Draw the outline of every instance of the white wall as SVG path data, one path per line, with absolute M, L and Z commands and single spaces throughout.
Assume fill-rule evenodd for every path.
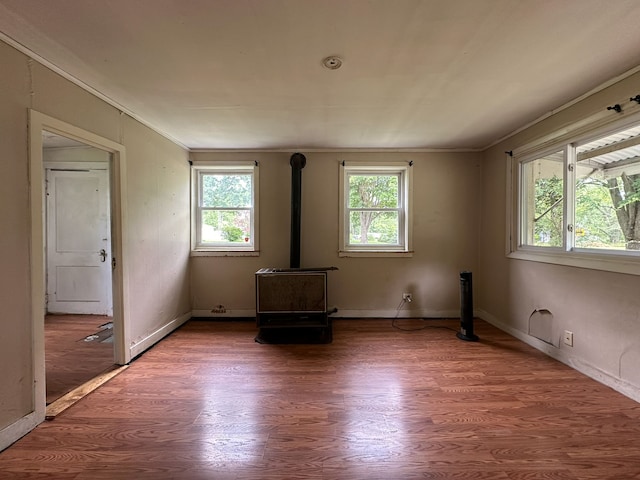
M 33 410 L 32 396 L 33 380 L 31 360 L 31 337 L 29 258 L 29 217 L 27 135 L 27 107 L 29 99 L 28 71 L 25 58 L 17 52 L 0 42 L 0 64 L 3 72 L 0 76 L 0 222 L 2 232 L 0 238 L 0 356 L 0 428 L 5 427 Z
M 34 410 L 33 387 L 33 338 L 30 297 L 31 288 L 30 267 L 30 229 L 28 131 L 28 110 L 32 109 L 124 145 L 127 151 L 125 197 L 128 210 L 127 236 L 124 240 L 130 258 L 128 292 L 132 349 L 158 339 L 156 332 L 166 333 L 166 328 L 190 315 L 189 256 L 189 165 L 186 151 L 4 43 L 0 41 L 0 63 L 2 70 L 0 77 L 0 223 L 2 227 L 0 238 L 0 304 L 2 308 L 0 323 L 0 447 L 5 446 L 19 420 Z
M 161 332 L 167 322 L 176 320 L 185 321 L 190 317 L 189 253 L 190 249 L 190 169 L 185 152 L 129 117 L 124 117 L 123 125 L 124 129 L 123 142 L 127 148 L 128 180 L 127 184 L 129 235 L 129 273 L 130 291 L 131 337 L 134 345 L 141 344 L 134 353 L 138 353 L 146 348 L 145 338 L 156 332 Z
M 109 162 L 110 158 L 110 154 L 109 153 L 90 146 L 75 146 L 73 147 L 61 147 L 43 148 L 43 161 L 46 165 L 47 162 L 53 163 L 60 162 Z
M 318 153 L 301 151 L 308 160 L 302 174 L 301 267 L 336 267 L 340 269 L 329 273 L 329 303 L 339 309 L 336 316 L 393 317 L 405 291 L 413 293 L 415 300 L 400 312 L 400 316 L 459 316 L 459 271 L 477 269 L 477 241 L 480 213 L 480 153 Z M 194 160 L 258 160 L 260 168 L 260 257 L 192 257 L 192 283 L 193 307 L 195 315 L 211 315 L 211 309 L 218 305 L 226 306 L 228 316 L 255 315 L 255 272 L 262 267 L 288 267 L 290 244 L 290 198 L 291 180 L 290 153 L 245 153 L 199 152 L 191 155 Z M 414 254 L 412 258 L 342 258 L 338 256 L 339 178 L 341 160 L 398 161 L 413 160 Z
M 590 115 L 605 110 L 607 106 L 624 101 L 639 93 L 640 75 L 636 74 L 566 109 L 486 151 L 483 164 L 482 219 L 480 242 L 480 276 L 476 285 L 477 305 L 486 319 L 557 358 L 635 398 L 640 400 L 640 317 L 640 276 L 621 274 L 506 258 L 505 254 L 506 210 L 506 151 L 512 150 L 535 139 Z M 553 315 L 553 347 L 541 342 L 529 335 L 529 318 L 535 309 L 548 309 Z M 574 332 L 574 347 L 567 347 L 558 338 L 565 329 Z

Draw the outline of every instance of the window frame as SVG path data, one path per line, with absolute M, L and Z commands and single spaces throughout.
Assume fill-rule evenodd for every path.
M 640 106 L 633 101 L 624 105 L 622 113 L 616 113 L 614 119 L 611 112 L 603 112 L 590 116 L 564 128 L 507 153 L 507 215 L 506 256 L 510 258 L 628 274 L 640 275 L 640 251 L 609 249 L 595 249 L 575 247 L 576 161 L 576 147 L 640 124 Z M 562 148 L 565 152 L 564 167 L 564 240 L 561 248 L 543 246 L 525 245 L 522 240 L 527 235 L 523 230 L 523 164 Z
M 245 161 L 243 162 L 204 162 L 192 165 L 191 172 L 191 256 L 259 256 L 259 172 L 258 163 L 254 161 Z M 201 218 L 203 211 L 211 209 L 202 205 L 202 180 L 206 174 L 249 174 L 252 178 L 252 206 L 248 209 L 250 218 L 252 235 L 250 244 L 243 245 L 222 244 L 203 242 L 201 238 L 201 231 L 202 225 Z
M 525 248 L 544 249 L 544 251 L 558 252 L 562 250 L 567 241 L 567 211 L 568 213 L 567 196 L 567 176 L 563 173 L 563 198 L 562 207 L 563 211 L 562 242 L 561 246 L 539 246 L 528 243 L 525 238 L 529 236 L 527 226 L 527 216 L 523 213 L 528 213 L 525 200 L 527 187 L 527 180 L 524 169 L 527 164 L 541 160 L 550 155 L 557 153 L 562 153 L 563 157 L 562 162 L 562 169 L 566 171 L 566 163 L 568 154 L 566 149 L 552 146 L 543 150 L 534 152 L 520 159 L 518 166 L 518 186 L 519 190 L 518 201 L 518 209 L 519 217 L 517 244 L 519 248 Z
M 409 257 L 413 255 L 412 246 L 413 215 L 412 200 L 413 183 L 412 172 L 413 162 L 371 162 L 341 161 L 340 166 L 339 206 L 339 257 Z M 385 245 L 377 244 L 373 245 L 351 244 L 349 240 L 349 214 L 356 209 L 349 208 L 349 184 L 348 177 L 353 174 L 387 175 L 392 174 L 399 176 L 398 186 L 399 192 L 399 206 L 390 210 L 398 211 L 398 245 Z

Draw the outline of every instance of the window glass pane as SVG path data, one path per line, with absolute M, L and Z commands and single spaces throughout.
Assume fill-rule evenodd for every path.
M 246 210 L 205 210 L 202 212 L 201 225 L 201 241 L 204 243 L 225 243 L 248 244 L 252 244 L 252 236 L 250 218 L 250 211 Z
M 397 211 L 351 211 L 349 217 L 349 243 L 352 245 L 399 245 L 399 215 Z
M 201 201 L 203 207 L 233 208 L 234 207 L 251 207 L 252 201 L 252 174 L 204 174 L 202 178 L 202 197 Z
M 351 174 L 349 177 L 349 191 L 348 208 L 397 208 L 399 204 L 399 174 L 363 175 L 357 175 Z
M 522 164 L 523 182 L 522 208 L 523 214 L 522 237 L 521 242 L 526 245 L 553 247 L 561 247 L 563 243 L 564 207 L 563 152 L 561 151 Z
M 640 250 L 640 126 L 600 138 L 576 148 L 577 160 L 575 245 L 580 248 L 587 248 Z
M 409 257 L 411 246 L 411 180 L 411 163 L 399 162 L 366 164 L 362 162 L 357 162 L 353 165 L 343 165 L 340 194 L 340 256 L 348 256 L 352 253 L 356 256 L 391 256 L 397 254 Z

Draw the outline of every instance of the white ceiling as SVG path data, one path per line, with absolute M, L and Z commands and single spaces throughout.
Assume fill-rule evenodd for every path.
M 0 0 L 0 31 L 14 44 L 18 43 L 85 84 L 163 134 L 192 149 L 430 148 L 481 149 L 597 86 L 640 65 L 640 0 L 55 0 Z M 337 54 L 345 62 L 338 71 L 322 67 L 322 58 Z

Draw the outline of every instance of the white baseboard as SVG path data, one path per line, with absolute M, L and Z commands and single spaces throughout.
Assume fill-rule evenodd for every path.
M 131 358 L 134 358 L 152 346 L 167 335 L 179 327 L 191 318 L 192 314 L 188 312 L 176 318 L 140 340 L 133 343 L 130 348 Z
M 4 450 L 35 428 L 40 423 L 44 420 L 44 416 L 39 416 L 36 412 L 32 412 L 13 423 L 0 430 L 0 451 Z
M 637 402 L 640 402 L 640 387 L 627 382 L 583 361 L 582 359 L 569 355 L 561 349 L 540 340 L 512 327 L 500 321 L 495 317 L 487 312 L 482 310 L 478 310 L 476 316 L 507 333 L 553 358 L 567 365 L 585 375 L 613 389 Z
M 331 318 L 381 318 L 385 319 L 394 318 L 431 318 L 435 319 L 444 318 L 459 318 L 460 314 L 459 310 L 435 310 L 417 309 L 411 310 L 407 309 L 395 310 L 339 310 L 336 313 L 331 315 Z
M 223 313 L 215 313 L 210 310 L 194 310 L 190 313 L 192 317 L 203 318 L 255 318 L 257 312 L 253 309 L 239 309 L 235 310 L 227 310 Z
M 386 319 L 393 318 L 459 318 L 460 313 L 459 310 L 427 310 L 423 309 L 407 310 L 344 310 L 338 309 L 336 313 L 331 314 L 330 318 L 340 319 L 353 318 L 382 318 Z M 190 315 L 195 318 L 255 318 L 256 314 L 255 310 L 242 309 L 236 310 L 228 310 L 224 313 L 215 313 L 210 310 L 193 310 Z

